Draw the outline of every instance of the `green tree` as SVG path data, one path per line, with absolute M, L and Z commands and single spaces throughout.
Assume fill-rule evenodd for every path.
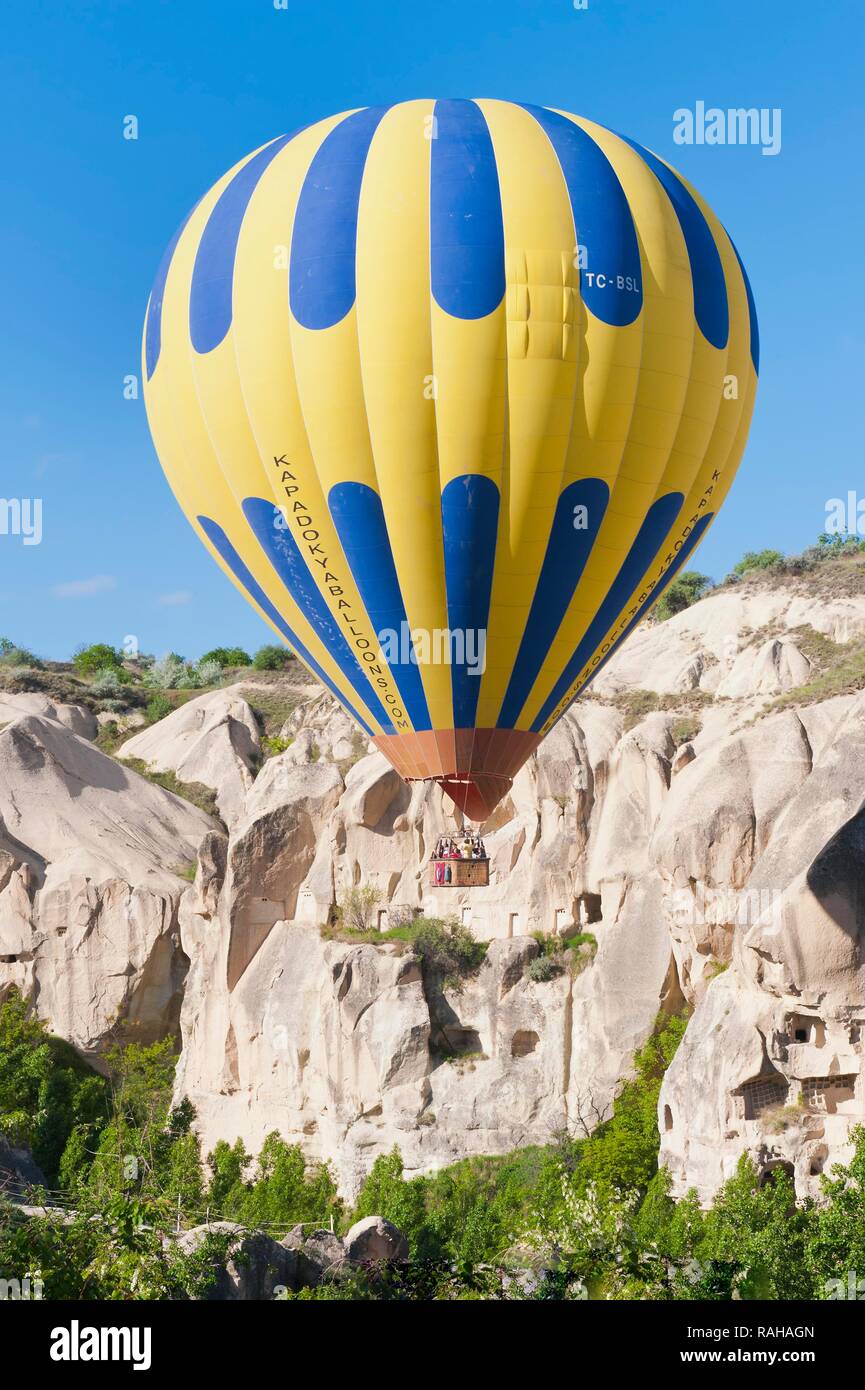
M 206 1196 L 207 1205 L 218 1213 L 239 1210 L 245 1190 L 244 1173 L 252 1160 L 239 1137 L 232 1146 L 226 1140 L 219 1140 L 208 1156 L 208 1165 L 211 1171 L 211 1177 Z
M 806 1244 L 806 1259 L 814 1284 L 814 1297 L 821 1300 L 849 1296 L 849 1279 L 852 1274 L 854 1285 L 865 1278 L 865 1128 L 857 1126 L 852 1129 L 850 1137 L 854 1145 L 854 1156 L 848 1165 L 836 1164 L 830 1174 L 824 1174 L 821 1183 L 825 1203 L 814 1211 Z M 842 1286 L 840 1292 L 837 1283 L 840 1279 Z
M 98 1132 L 108 1115 L 108 1084 L 82 1062 L 67 1043 L 48 1034 L 45 1024 L 30 1014 L 27 1005 L 17 992 L 13 992 L 0 1007 L 0 1132 L 10 1143 L 28 1145 L 50 1184 L 56 1184 L 62 1168 L 67 1181 L 71 1175 L 70 1160 L 64 1161 L 64 1151 L 74 1136 L 82 1167 L 87 1162 L 84 1144 Z
M 253 666 L 258 670 L 282 670 L 295 658 L 293 652 L 282 646 L 274 645 L 265 645 L 258 649 L 253 659 Z
M 175 1210 L 178 1192 L 187 1203 L 201 1203 L 202 1179 L 197 1140 L 191 1129 L 193 1113 L 188 1101 L 173 1109 L 171 1104 L 172 1086 L 176 1057 L 172 1038 L 147 1045 L 133 1043 L 108 1049 L 103 1058 L 109 1072 L 112 1099 L 110 1119 L 101 1132 L 87 1180 L 88 1191 L 106 1201 L 117 1193 L 164 1205 L 167 1212 Z
M 655 618 L 659 621 L 664 621 L 689 607 L 703 597 L 714 585 L 710 577 L 695 571 L 686 571 L 673 580 L 666 589 L 653 610 Z
M 732 574 L 741 577 L 750 572 L 771 569 L 783 566 L 785 558 L 782 552 L 770 549 L 765 549 L 758 552 L 747 552 L 739 562 L 733 567 Z
M 252 659 L 242 647 L 217 647 L 207 652 L 200 657 L 199 664 L 213 662 L 222 667 L 249 667 L 252 663 Z
M 258 1157 L 255 1175 L 250 1182 L 243 1182 L 238 1176 L 246 1162 L 242 1146 L 234 1151 L 218 1146 L 209 1160 L 214 1177 L 207 1196 L 221 1216 L 255 1226 L 288 1228 L 297 1223 L 319 1223 L 323 1226 L 340 1215 L 343 1207 L 327 1164 L 308 1165 L 299 1146 L 287 1144 L 276 1131 L 267 1136 Z
M 98 643 L 87 646 L 80 646 L 73 656 L 73 666 L 80 675 L 87 677 L 108 669 L 121 670 L 123 662 L 122 653 L 108 644 Z
M 574 1161 L 580 1183 L 601 1182 L 623 1191 L 646 1190 L 657 1171 L 657 1158 L 660 1141 L 657 1123 L 657 1108 L 661 1082 L 685 1031 L 687 1020 L 685 1016 L 660 1017 L 655 1032 L 634 1057 L 635 1076 L 623 1085 L 614 1103 L 612 1117 L 585 1139 L 577 1141 L 574 1150 Z
M 33 653 L 17 644 L 7 637 L 0 637 L 0 666 L 9 667 L 22 666 L 41 669 L 43 664 Z
M 732 1273 L 731 1286 L 741 1297 L 772 1299 L 809 1299 L 814 1297 L 814 1280 L 805 1256 L 812 1211 L 810 1202 L 797 1205 L 792 1179 L 781 1169 L 774 1170 L 767 1181 L 761 1181 L 753 1164 L 743 1154 L 734 1176 L 723 1186 L 706 1218 L 703 1238 L 695 1250 L 697 1262 L 725 1265 Z
M 426 1238 L 426 1223 L 425 1181 L 421 1178 L 405 1180 L 403 1162 L 399 1149 L 395 1147 L 391 1152 L 377 1156 L 359 1192 L 356 1206 L 351 1216 L 351 1223 L 372 1215 L 379 1215 L 392 1222 L 407 1237 L 412 1255 L 420 1249 L 429 1256 L 429 1244 Z

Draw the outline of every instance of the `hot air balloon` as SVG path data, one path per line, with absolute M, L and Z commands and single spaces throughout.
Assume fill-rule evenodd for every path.
M 660 157 L 598 124 L 561 111 L 497 100 L 420 100 L 342 113 L 271 141 L 234 165 L 195 206 L 165 251 L 147 307 L 142 356 L 147 414 L 160 461 L 193 529 L 234 583 L 407 780 L 436 780 L 470 820 L 486 820 L 540 741 L 650 609 L 698 545 L 727 493 L 743 452 L 756 389 L 759 338 L 751 289 L 733 242 L 698 193 Z

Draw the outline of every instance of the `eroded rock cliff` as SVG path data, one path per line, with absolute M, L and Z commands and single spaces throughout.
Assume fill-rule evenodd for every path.
M 820 641 L 857 646 L 865 629 L 864 598 L 745 584 L 637 633 L 542 745 L 484 830 L 491 870 L 488 889 L 431 888 L 426 870 L 431 847 L 455 816 L 437 788 L 405 785 L 317 686 L 304 687 L 281 733 L 285 751 L 264 760 L 251 686 L 208 693 L 131 739 L 119 753 L 214 789 L 223 824 L 96 749 L 89 711 L 19 694 L 0 700 L 0 992 L 17 984 L 56 1031 L 94 1057 L 122 1024 L 154 1037 L 181 1028 L 178 1092 L 194 1101 L 204 1145 L 241 1136 L 252 1151 L 273 1128 L 332 1163 L 346 1192 L 354 1191 L 376 1155 L 399 1145 L 410 1172 L 437 1167 L 466 1154 L 498 1152 L 590 1127 L 603 1115 L 660 1010 L 693 1007 L 684 1042 L 664 1082 L 659 1116 L 663 1157 L 679 1193 L 694 1185 L 707 1200 L 747 1151 L 763 1169 L 789 1164 L 801 1192 L 814 1191 L 820 1170 L 846 1154 L 850 1126 L 865 1115 L 861 1030 L 865 1020 L 862 905 L 865 697 L 854 689 L 819 700 L 795 690 L 819 671 Z M 378 890 L 374 925 L 452 914 L 490 947 L 483 965 L 456 990 L 425 974 L 404 942 L 358 943 L 322 931 L 335 903 L 360 884 Z M 583 932 L 596 939 L 574 972 L 532 979 L 533 933 L 568 937 Z

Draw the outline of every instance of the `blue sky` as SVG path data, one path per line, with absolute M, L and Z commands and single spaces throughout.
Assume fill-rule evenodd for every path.
M 2 165 L 3 328 L 0 359 L 3 496 L 43 499 L 43 543 L 0 535 L 0 631 L 46 656 L 65 658 L 80 643 L 136 635 L 143 650 L 196 655 L 212 645 L 239 642 L 255 649 L 270 633 L 216 569 L 175 505 L 152 450 L 142 401 L 123 400 L 123 378 L 137 372 L 142 315 L 163 247 L 189 206 L 239 157 L 279 133 L 349 107 L 423 96 L 494 96 L 566 108 L 620 129 L 671 160 L 705 195 L 735 239 L 752 281 L 761 327 L 761 385 L 750 441 L 734 490 L 695 563 L 720 578 L 747 548 L 801 549 L 823 529 L 826 500 L 858 487 L 863 494 L 861 403 L 865 388 L 862 131 L 865 126 L 863 15 L 859 0 L 820 6 L 800 0 L 728 0 L 721 6 L 685 0 L 589 0 L 585 11 L 568 0 L 390 0 L 289 0 L 286 10 L 267 0 L 15 0 L 4 12 L 0 86 L 5 147 Z M 782 149 L 774 158 L 751 146 L 675 146 L 673 112 L 702 100 L 709 106 L 782 108 Z M 123 118 L 133 113 L 141 123 L 138 141 L 123 140 Z

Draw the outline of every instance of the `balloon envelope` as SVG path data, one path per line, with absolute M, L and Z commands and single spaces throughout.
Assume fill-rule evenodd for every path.
M 742 455 L 756 388 L 759 343 L 753 301 L 743 266 L 725 230 L 697 193 L 661 159 L 626 138 L 569 113 L 493 100 L 422 100 L 340 114 L 268 143 L 232 168 L 198 203 L 166 249 L 148 305 L 142 350 L 147 412 L 159 458 L 191 525 L 225 572 L 407 779 L 436 779 L 471 819 L 486 819 L 534 748 L 684 566 L 723 501 Z

